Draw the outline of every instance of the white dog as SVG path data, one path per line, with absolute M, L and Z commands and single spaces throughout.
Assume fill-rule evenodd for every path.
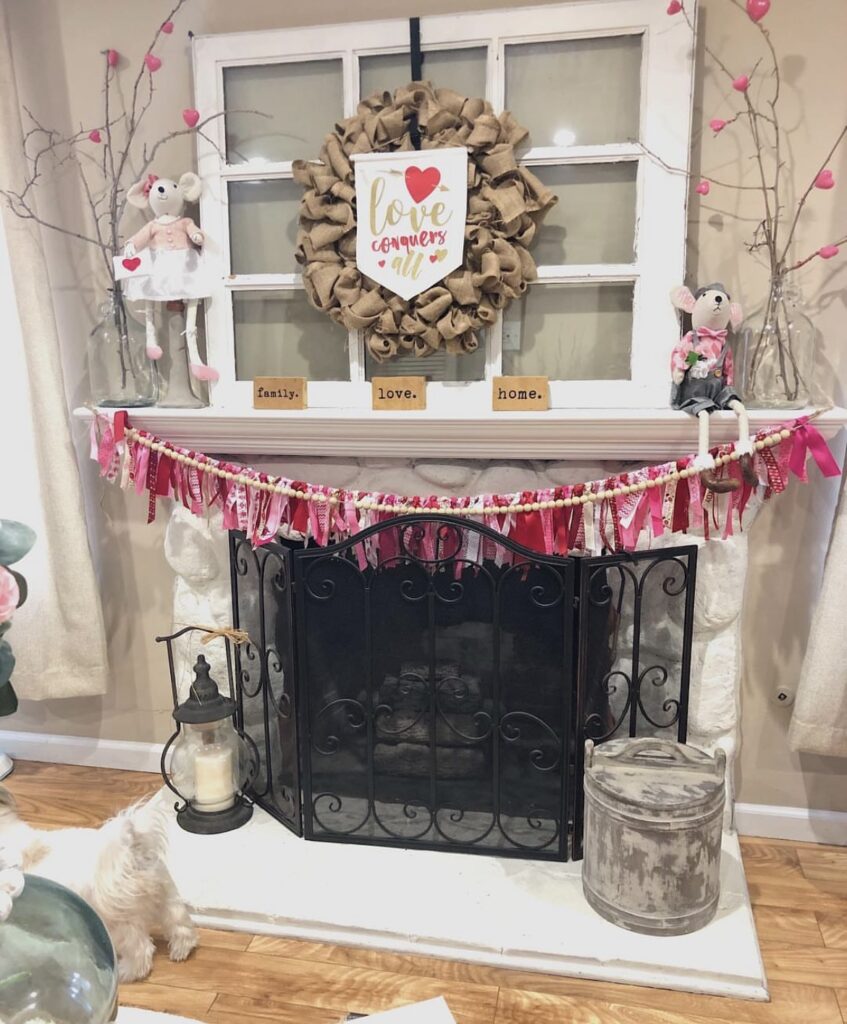
M 98 829 L 78 828 L 36 830 L 21 820 L 11 793 L 0 785 L 0 846 L 13 856 L 24 871 L 53 880 L 76 892 L 94 908 L 106 925 L 116 951 L 121 981 L 128 982 L 143 979 L 150 973 L 154 951 L 153 935 L 162 935 L 168 940 L 170 960 L 183 961 L 197 945 L 197 932 L 186 907 L 178 893 L 166 863 L 167 804 L 155 798 L 131 806 Z

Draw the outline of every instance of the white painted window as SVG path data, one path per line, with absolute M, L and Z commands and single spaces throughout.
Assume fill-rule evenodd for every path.
M 645 150 L 677 169 L 688 165 L 692 80 L 691 37 L 683 19 L 669 17 L 658 0 L 590 0 L 538 7 L 422 18 L 423 72 L 434 84 L 490 100 L 496 112 L 508 108 L 530 131 L 531 146 L 521 157 L 559 196 L 533 248 L 540 275 L 521 302 L 514 302 L 475 355 L 405 357 L 375 365 L 356 332 L 349 335 L 308 304 L 294 257 L 300 187 L 291 178 L 293 159 L 317 158 L 322 140 L 336 122 L 355 113 L 358 98 L 379 89 L 392 90 L 410 80 L 408 21 L 396 20 L 199 37 L 194 40 L 196 103 L 201 113 L 225 107 L 233 112 L 212 122 L 198 141 L 199 168 L 206 184 L 201 211 L 203 225 L 221 259 L 220 283 L 207 307 L 208 360 L 222 373 L 211 400 L 216 407 L 249 409 L 254 375 L 293 375 L 309 377 L 309 405 L 321 409 L 369 409 L 371 374 L 412 373 L 428 375 L 428 410 L 491 413 L 491 378 L 502 373 L 549 376 L 553 408 L 661 407 L 667 404 L 669 354 L 679 331 L 667 294 L 683 275 L 687 188 L 684 175 L 668 171 Z M 263 110 L 269 117 L 239 111 Z

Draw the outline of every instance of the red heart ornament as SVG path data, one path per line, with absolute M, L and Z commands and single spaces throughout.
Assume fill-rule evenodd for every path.
M 88 138 L 90 142 L 96 143 L 100 143 L 102 140 L 101 134 L 99 130 L 95 128 L 91 130 L 88 134 Z
M 145 56 L 144 61 L 146 66 L 151 73 L 156 71 L 160 68 L 162 63 L 160 58 L 150 53 Z
M 440 172 L 437 167 L 430 167 L 423 169 L 413 165 L 408 167 L 405 172 L 405 182 L 408 192 L 415 203 L 419 203 L 430 195 L 438 185 L 441 179 Z
M 131 272 L 137 269 L 141 263 L 141 259 L 138 257 L 133 257 L 131 258 L 126 258 L 122 260 L 122 265 Z
M 834 188 L 835 182 L 832 170 L 825 169 L 820 171 L 815 180 L 814 184 L 815 188 L 827 190 Z
M 192 128 L 196 126 L 200 118 L 199 110 L 191 108 L 183 109 L 182 116 L 184 121 L 188 127 Z
M 171 21 L 167 21 L 161 25 L 161 31 L 167 34 L 172 34 L 174 27 L 174 23 Z
M 746 9 L 749 16 L 754 22 L 758 22 L 767 15 L 771 6 L 771 0 L 747 0 L 746 5 Z

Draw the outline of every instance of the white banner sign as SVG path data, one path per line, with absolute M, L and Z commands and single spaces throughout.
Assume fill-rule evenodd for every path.
M 360 272 L 405 299 L 409 299 L 431 287 L 463 262 L 467 196 L 467 150 L 461 146 L 431 150 L 354 156 L 357 208 L 357 262 Z

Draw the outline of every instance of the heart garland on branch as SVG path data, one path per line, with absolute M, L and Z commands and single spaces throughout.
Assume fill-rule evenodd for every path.
M 496 116 L 487 100 L 464 97 L 450 89 L 436 89 L 428 82 L 414 82 L 391 93 L 375 94 L 359 104 L 357 114 L 339 124 L 326 138 L 318 161 L 294 161 L 293 178 L 306 189 L 301 202 L 296 258 L 303 266 L 303 283 L 311 303 L 348 330 L 363 330 L 368 351 L 379 363 L 408 351 L 424 357 L 444 347 L 451 354 L 474 352 L 479 346 L 478 332 L 490 326 L 513 299 L 520 297 L 537 274 L 535 263 L 529 251 L 544 216 L 558 199 L 530 170 L 519 165 L 514 148 L 527 140 L 528 132 L 506 111 Z M 448 273 L 439 283 L 407 301 L 360 273 L 356 264 L 356 211 L 353 154 L 414 149 L 409 130 L 416 115 L 423 150 L 460 145 L 468 149 L 468 202 L 464 265 Z M 405 185 L 415 202 L 426 197 L 438 186 L 437 169 L 408 168 Z

